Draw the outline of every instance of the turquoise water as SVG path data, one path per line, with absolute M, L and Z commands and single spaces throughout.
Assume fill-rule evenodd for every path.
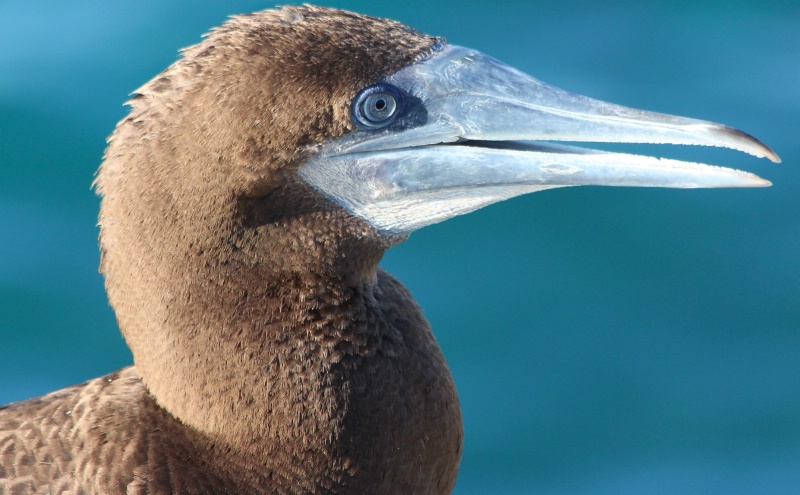
M 386 256 L 383 264 L 411 288 L 426 311 L 455 374 L 465 411 L 466 443 L 458 494 L 800 494 L 800 201 L 800 6 L 795 2 L 662 2 L 537 4 L 530 2 L 340 2 L 328 4 L 396 19 L 459 44 L 477 48 L 550 83 L 591 96 L 626 105 L 727 123 L 752 133 L 774 148 L 785 162 L 777 165 L 738 153 L 717 149 L 622 146 L 625 150 L 720 164 L 750 170 L 774 182 L 771 189 L 695 191 L 595 188 L 555 190 L 515 199 L 420 231 Z M 89 188 L 107 136 L 124 113 L 125 96 L 173 61 L 179 48 L 199 41 L 199 35 L 231 14 L 269 7 L 262 2 L 107 2 L 80 0 L 69 2 L 0 2 L 0 332 L 0 403 L 26 398 L 102 375 L 132 362 L 106 301 L 99 274 L 95 224 L 98 201 Z

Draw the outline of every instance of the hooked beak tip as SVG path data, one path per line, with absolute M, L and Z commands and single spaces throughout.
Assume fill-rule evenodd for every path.
M 747 149 L 741 149 L 760 158 L 766 158 L 775 163 L 781 163 L 781 159 L 771 148 L 755 137 L 741 130 L 728 126 L 722 126 L 724 134 L 735 137 L 741 142 L 750 144 Z

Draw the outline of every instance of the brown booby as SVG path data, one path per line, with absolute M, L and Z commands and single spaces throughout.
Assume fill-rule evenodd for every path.
M 625 108 L 556 89 L 474 50 L 453 46 L 395 22 L 305 5 L 233 17 L 133 95 L 130 112 L 113 133 L 95 184 L 102 199 L 100 218 L 101 270 L 122 332 L 134 355 L 136 365 L 93 381 L 0 409 L 0 493 L 172 494 L 446 494 L 454 487 L 462 448 L 462 427 L 457 394 L 446 362 L 421 311 L 407 290 L 377 265 L 386 250 L 404 240 L 413 230 L 520 194 L 573 185 L 692 187 L 745 187 L 770 185 L 752 174 L 719 167 L 552 144 L 548 141 L 638 142 L 723 146 L 778 161 L 775 153 L 750 135 L 719 124 Z

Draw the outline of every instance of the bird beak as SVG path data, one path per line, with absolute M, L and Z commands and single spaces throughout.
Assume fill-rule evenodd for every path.
M 551 141 L 679 144 L 726 147 L 779 162 L 777 154 L 752 136 L 733 128 L 714 123 L 629 108 L 585 97 L 553 87 L 473 50 L 447 45 L 427 58 L 406 67 L 382 81 L 397 88 L 403 96 L 403 113 L 388 127 L 380 129 L 360 129 L 323 147 L 299 172 L 302 178 L 353 213 L 367 220 L 382 232 L 400 234 L 519 195 L 557 187 L 588 185 L 692 188 L 770 186 L 769 182 L 750 173 L 703 164 L 620 153 L 612 153 L 546 142 Z

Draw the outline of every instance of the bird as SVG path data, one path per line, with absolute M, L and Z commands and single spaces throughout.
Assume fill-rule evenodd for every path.
M 0 493 L 173 494 L 448 494 L 455 486 L 464 439 L 459 400 L 453 378 L 428 322 L 408 289 L 378 265 L 386 250 L 406 240 L 413 231 L 512 197 L 553 188 L 583 185 L 659 187 L 764 187 L 771 183 L 750 173 L 696 163 L 601 151 L 557 142 L 617 142 L 721 146 L 779 162 L 776 153 L 749 134 L 720 124 L 628 108 L 560 90 L 477 51 L 453 45 L 395 21 L 305 4 L 232 17 L 130 97 L 130 112 L 114 129 L 94 184 L 100 198 L 101 271 L 120 329 L 133 354 L 134 365 L 86 383 L 0 408 Z

